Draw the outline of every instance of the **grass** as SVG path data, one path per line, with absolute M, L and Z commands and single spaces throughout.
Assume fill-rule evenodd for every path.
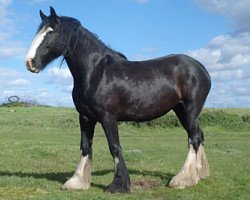
M 201 121 L 206 141 L 206 151 L 210 166 L 211 176 L 194 187 L 182 190 L 168 188 L 167 184 L 182 166 L 187 154 L 187 137 L 185 131 L 175 123 L 176 119 L 172 113 L 157 121 L 141 125 L 123 123 L 119 124 L 120 137 L 124 155 L 132 183 L 131 194 L 110 194 L 103 191 L 113 178 L 114 165 L 109 152 L 106 139 L 99 124 L 96 128 L 93 149 L 93 172 L 91 188 L 87 191 L 64 191 L 60 189 L 64 182 L 72 176 L 79 160 L 79 142 L 80 138 L 78 116 L 74 109 L 66 108 L 38 107 L 0 107 L 0 199 L 80 199 L 213 199 L 249 199 L 250 193 L 250 148 L 250 130 L 249 125 L 250 109 L 205 109 L 201 117 Z

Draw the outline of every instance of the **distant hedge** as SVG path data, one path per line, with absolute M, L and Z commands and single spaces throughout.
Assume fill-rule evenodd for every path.
M 40 104 L 38 103 L 34 100 L 21 100 L 17 102 L 7 102 L 0 104 L 0 107 L 48 107 L 50 106 Z
M 217 126 L 223 128 L 221 129 L 230 130 L 250 130 L 250 114 L 240 114 L 242 115 L 228 113 L 221 110 L 218 110 L 208 109 L 200 115 L 200 125 L 202 128 L 210 126 L 210 127 Z M 164 128 L 171 128 L 182 127 L 182 126 L 179 121 L 175 114 L 171 112 L 171 113 L 167 114 L 160 118 L 147 122 L 144 123 L 140 123 L 132 122 L 133 125 L 138 127 L 142 126 L 146 126 L 153 127 L 160 126 Z
M 224 130 L 228 130 L 239 131 L 245 130 L 250 132 L 250 109 L 233 109 L 233 113 L 230 109 L 215 109 L 209 108 L 211 109 L 206 109 L 201 113 L 200 118 L 200 124 L 201 128 L 210 127 L 219 127 Z M 138 127 L 151 127 L 174 128 L 183 128 L 175 114 L 171 110 L 171 112 L 161 117 L 154 120 L 142 123 L 132 122 L 128 123 Z M 72 109 L 72 115 L 64 117 L 59 117 L 60 121 L 54 116 L 46 116 L 45 121 L 49 118 L 51 123 L 55 126 L 63 126 L 67 127 L 72 126 L 79 126 L 78 118 L 76 112 L 74 108 L 69 108 Z M 36 103 L 24 102 L 18 102 L 14 103 L 7 103 L 0 105 L 6 107 L 32 107 L 41 108 L 46 106 L 37 105 Z M 43 122 L 40 123 L 43 125 Z M 50 108 L 53 109 L 53 107 Z M 59 109 L 61 108 L 56 108 Z

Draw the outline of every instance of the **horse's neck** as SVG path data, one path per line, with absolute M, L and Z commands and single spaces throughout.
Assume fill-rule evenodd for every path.
M 84 36 L 86 35 L 85 34 L 80 32 L 78 36 L 77 40 L 78 41 L 74 40 L 71 42 L 71 46 L 72 52 L 70 52 L 66 53 L 65 58 L 65 59 L 72 74 L 74 79 L 74 82 L 80 82 L 81 85 L 85 85 L 86 82 L 88 82 L 89 75 L 90 75 L 95 65 L 91 62 L 94 62 L 95 58 L 95 57 L 99 56 L 100 58 L 104 56 L 107 51 L 103 45 L 98 43 L 97 38 L 96 40 L 89 35 Z

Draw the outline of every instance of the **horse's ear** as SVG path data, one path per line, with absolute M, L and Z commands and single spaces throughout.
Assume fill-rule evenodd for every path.
M 53 19 L 55 23 L 60 23 L 60 19 L 57 15 L 54 8 L 50 6 L 50 15 L 52 19 L 52 21 Z
M 54 8 L 51 6 L 50 7 L 50 13 L 51 17 L 56 18 L 57 18 L 57 15 Z
M 47 17 L 42 11 L 41 9 L 40 12 L 39 11 L 40 14 L 40 18 L 41 16 L 42 21 L 46 19 Z

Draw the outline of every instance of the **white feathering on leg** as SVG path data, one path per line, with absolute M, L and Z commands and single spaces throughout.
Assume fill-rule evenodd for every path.
M 81 156 L 80 161 L 72 178 L 71 178 L 63 185 L 62 189 L 75 190 L 85 190 L 89 189 L 90 185 L 91 169 L 91 156 L 88 155 L 84 157 L 81 153 Z
M 183 167 L 177 175 L 173 177 L 169 184 L 170 187 L 173 187 L 182 189 L 186 187 L 189 187 L 198 183 L 199 179 L 196 168 L 196 153 L 192 145 L 189 146 L 189 151 L 185 162 Z
M 203 144 L 200 144 L 198 151 L 196 153 L 192 145 L 189 146 L 189 152 L 186 160 L 183 167 L 177 175 L 173 177 L 169 184 L 170 187 L 179 188 L 183 189 L 183 188 L 192 186 L 198 183 L 200 179 L 203 179 L 209 176 L 209 168 L 207 159 L 205 153 Z

